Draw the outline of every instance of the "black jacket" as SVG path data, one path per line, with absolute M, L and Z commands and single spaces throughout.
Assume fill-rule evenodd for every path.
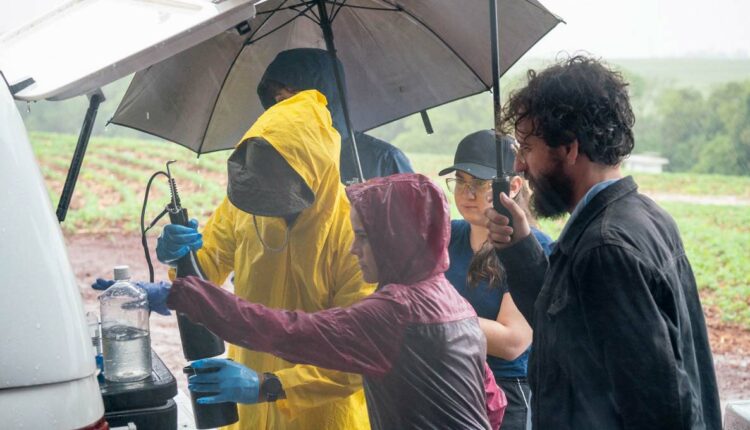
M 601 191 L 583 209 L 557 244 L 548 260 L 533 235 L 498 253 L 505 266 L 512 298 L 534 329 L 529 371 L 531 385 L 533 428 L 539 429 L 721 429 L 720 403 L 706 327 L 694 277 L 674 220 L 651 200 L 637 192 L 637 184 L 628 176 Z
M 359 157 L 365 181 L 377 177 L 384 177 L 399 173 L 414 173 L 409 160 L 401 150 L 386 142 L 361 132 L 356 132 L 355 136 Z M 351 146 L 353 142 L 347 137 L 342 135 L 342 142 L 340 163 L 341 181 L 345 184 L 358 176 Z

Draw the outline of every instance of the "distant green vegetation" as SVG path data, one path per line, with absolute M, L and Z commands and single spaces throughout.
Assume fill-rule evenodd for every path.
M 613 66 L 622 71 L 630 85 L 631 98 L 636 114 L 636 153 L 657 153 L 671 160 L 666 170 L 747 175 L 750 169 L 750 84 L 741 83 L 750 79 L 750 60 L 725 59 L 634 59 L 609 61 Z M 490 94 L 480 95 L 428 110 L 435 133 L 427 136 L 419 116 L 415 115 L 374 130 L 373 134 L 391 142 L 410 153 L 451 154 L 459 140 L 468 133 L 494 126 Z M 67 133 L 78 133 L 88 104 L 84 96 L 62 102 L 42 102 L 20 105 L 28 130 Z M 129 77 L 104 87 L 103 91 L 107 99 L 100 107 L 94 135 L 144 138 L 144 134 L 123 127 L 111 125 L 105 128 L 106 121 L 112 116 L 129 83 Z M 501 95 L 504 99 L 511 91 L 524 84 L 526 71 L 530 68 L 539 69 L 551 64 L 552 60 L 524 59 L 507 72 L 501 82 Z
M 661 205 L 673 216 L 680 229 L 685 247 L 700 288 L 711 292 L 703 295 L 705 304 L 721 309 L 723 320 L 740 323 L 750 328 L 750 267 L 749 263 L 750 249 L 750 206 L 705 206 L 683 203 L 665 203 Z
M 614 64 L 629 73 L 643 77 L 658 86 L 669 87 L 691 87 L 707 92 L 725 83 L 735 81 L 743 81 L 750 78 L 750 59 L 687 58 L 675 58 L 673 59 L 633 59 L 615 60 Z
M 633 175 L 642 190 L 667 194 L 676 194 L 701 197 L 724 196 L 733 196 L 747 200 L 750 199 L 750 177 L 742 177 L 711 174 L 676 173 L 651 174 L 624 172 Z M 453 164 L 453 153 L 444 154 L 407 153 L 415 169 L 428 175 L 435 177 L 440 170 Z
M 120 138 L 94 137 L 89 146 L 67 218 L 62 225 L 67 234 L 115 231 L 134 234 L 139 232 L 139 216 L 147 180 L 153 172 L 163 169 L 166 160 L 177 159 L 173 172 L 179 187 L 183 204 L 202 224 L 225 195 L 225 162 L 228 152 L 213 153 L 196 158 L 195 154 L 177 145 L 161 141 Z M 687 253 L 691 261 L 705 305 L 719 308 L 723 319 L 750 328 L 750 212 L 750 206 L 724 206 L 666 202 L 661 204 L 675 219 L 681 231 Z M 641 188 L 650 193 L 696 196 L 733 196 L 746 200 L 750 198 L 750 178 L 679 173 L 658 175 L 638 174 L 634 175 Z M 52 204 L 57 204 L 76 141 L 75 135 L 31 133 L 31 142 L 49 189 Z M 415 169 L 445 183 L 436 176 L 438 171 L 452 163 L 452 154 L 409 153 Z M 147 223 L 161 211 L 169 199 L 165 179 L 159 178 L 152 189 L 146 219 Z M 556 239 L 564 224 L 563 220 L 539 222 L 542 229 Z M 459 217 L 454 207 L 453 217 Z
M 652 153 L 670 159 L 666 171 L 750 175 L 750 60 L 682 59 L 668 60 L 622 60 L 611 65 L 621 71 L 629 85 L 631 100 L 636 116 L 634 153 Z M 435 134 L 426 135 L 420 116 L 415 115 L 376 130 L 372 133 L 412 153 L 451 153 L 462 137 L 473 131 L 492 128 L 494 124 L 490 97 L 487 93 L 429 110 Z M 514 67 L 503 79 L 501 88 L 503 97 L 525 83 L 524 71 L 529 68 L 543 68 L 549 61 L 529 60 Z

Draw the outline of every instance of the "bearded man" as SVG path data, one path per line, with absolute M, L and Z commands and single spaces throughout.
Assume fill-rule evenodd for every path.
M 533 429 L 721 429 L 721 418 L 718 391 L 706 327 L 694 276 L 673 218 L 651 200 L 638 192 L 634 178 L 621 176 L 620 163 L 634 148 L 632 128 L 635 121 L 623 77 L 595 59 L 578 56 L 556 64 L 538 74 L 530 71 L 527 86 L 512 94 L 503 111 L 503 123 L 514 128 L 519 147 L 514 170 L 526 176 L 533 191 L 532 206 L 540 217 L 555 217 L 570 213 L 570 217 L 548 259 L 531 233 L 523 211 L 503 193 L 501 201 L 513 218 L 512 228 L 507 218 L 489 208 L 490 239 L 506 269 L 511 296 L 534 330 L 529 367 Z

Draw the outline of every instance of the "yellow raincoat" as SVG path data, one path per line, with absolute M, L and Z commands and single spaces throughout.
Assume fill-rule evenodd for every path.
M 356 258 L 348 253 L 353 237 L 349 217 L 350 207 L 339 178 L 340 134 L 333 128 L 325 97 L 317 91 L 308 89 L 271 107 L 259 118 L 241 140 L 259 136 L 268 141 L 305 181 L 315 195 L 314 204 L 302 212 L 290 229 L 288 244 L 279 252 L 264 250 L 255 230 L 252 216 L 239 210 L 226 197 L 208 221 L 202 233 L 204 244 L 197 254 L 201 266 L 210 281 L 220 286 L 233 270 L 235 294 L 244 299 L 274 308 L 314 312 L 333 307 L 348 306 L 373 292 L 375 285 L 364 283 Z M 229 357 L 258 372 L 273 372 L 281 379 L 287 399 L 255 405 L 239 405 L 240 421 L 228 429 L 322 430 L 326 429 L 347 430 L 370 429 L 360 376 L 306 365 L 294 365 L 274 356 L 229 345 Z M 281 247 L 285 240 L 286 224 L 283 219 L 257 216 L 258 231 L 267 245 L 274 248 Z

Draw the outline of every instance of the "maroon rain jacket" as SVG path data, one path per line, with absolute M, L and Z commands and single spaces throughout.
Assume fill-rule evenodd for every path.
M 447 202 L 441 190 L 425 176 L 414 174 L 400 174 L 351 186 L 347 190 L 350 201 L 360 216 L 374 254 L 380 279 L 377 292 L 348 308 L 334 308 L 314 313 L 270 309 L 244 300 L 209 283 L 193 277 L 175 280 L 167 302 L 169 307 L 185 313 L 194 321 L 202 324 L 227 341 L 246 348 L 274 354 L 288 361 L 362 374 L 372 429 L 498 429 L 507 403 L 485 362 L 486 343 L 473 308 L 456 291 L 443 275 L 449 264 L 447 245 L 450 238 L 450 218 Z

